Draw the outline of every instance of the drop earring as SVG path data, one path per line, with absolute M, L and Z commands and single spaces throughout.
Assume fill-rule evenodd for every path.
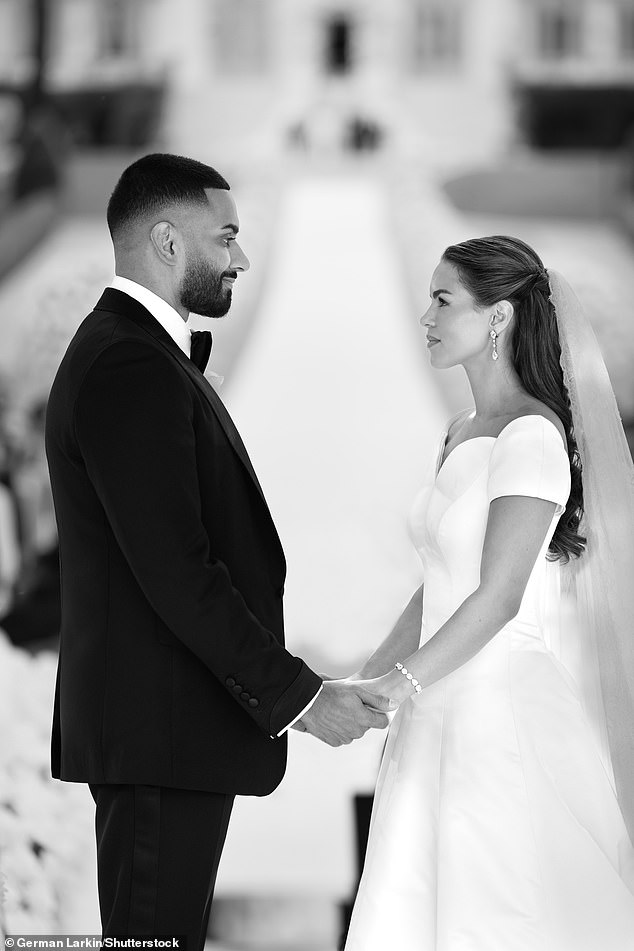
M 492 327 L 490 331 L 490 336 L 492 340 L 492 360 L 497 361 L 499 356 L 497 348 L 497 339 L 498 335 L 496 331 Z

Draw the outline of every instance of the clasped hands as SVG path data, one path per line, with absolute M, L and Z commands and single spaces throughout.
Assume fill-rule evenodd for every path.
M 389 722 L 387 714 L 397 709 L 398 703 L 379 692 L 377 682 L 350 679 L 325 681 L 321 692 L 310 709 L 293 727 L 293 729 L 309 733 L 331 746 L 336 747 L 348 744 L 361 737 L 370 729 L 385 729 Z

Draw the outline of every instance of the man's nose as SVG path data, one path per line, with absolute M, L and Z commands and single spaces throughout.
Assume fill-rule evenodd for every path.
M 231 246 L 232 250 L 231 259 L 231 266 L 234 270 L 241 271 L 247 271 L 250 267 L 250 261 L 237 242 L 234 241 Z

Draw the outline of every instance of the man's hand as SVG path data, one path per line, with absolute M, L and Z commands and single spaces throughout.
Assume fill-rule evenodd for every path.
M 388 698 L 372 693 L 357 684 L 343 681 L 330 681 L 324 683 L 323 689 L 312 707 L 298 722 L 299 727 L 331 746 L 335 747 L 349 743 L 365 734 L 367 730 L 373 728 L 384 729 L 389 723 L 386 713 L 397 708 Z

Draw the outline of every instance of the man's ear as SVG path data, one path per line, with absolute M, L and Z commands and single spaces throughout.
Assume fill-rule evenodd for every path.
M 170 266 L 175 266 L 178 262 L 178 236 L 174 225 L 167 221 L 160 221 L 153 226 L 150 233 L 150 238 L 155 250 L 162 262 Z

